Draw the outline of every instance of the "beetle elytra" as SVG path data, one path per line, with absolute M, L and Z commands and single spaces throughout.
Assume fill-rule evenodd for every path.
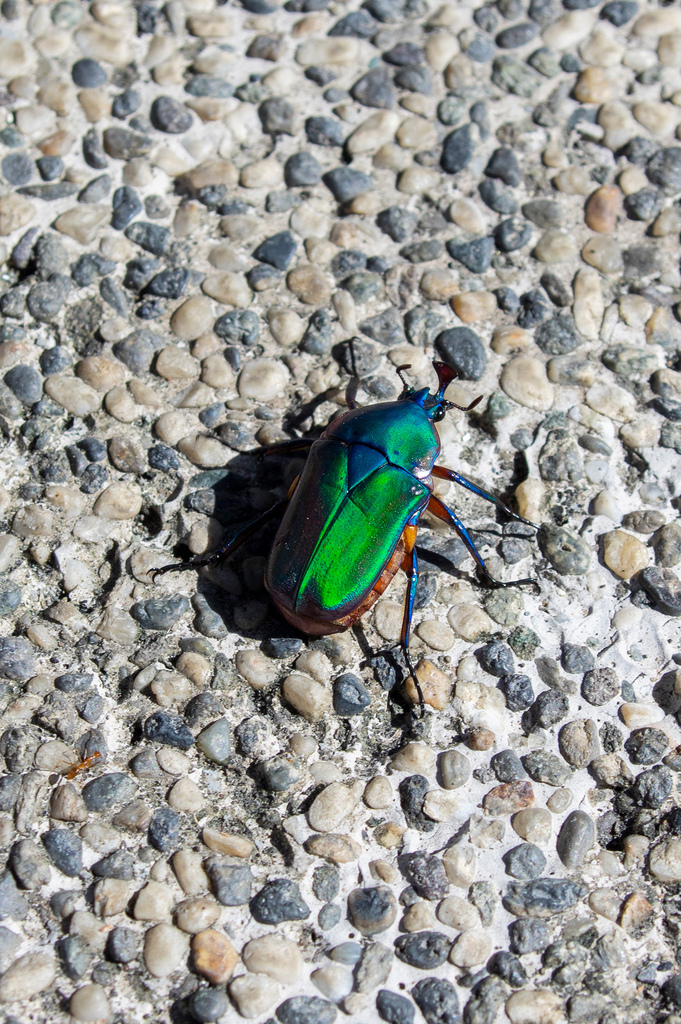
M 408 650 L 418 575 L 418 564 L 415 546 L 420 518 L 425 509 L 454 528 L 473 558 L 479 573 L 494 587 L 535 583 L 530 579 L 505 582 L 493 579 L 462 521 L 433 491 L 433 477 L 453 481 L 491 502 L 513 519 L 534 526 L 507 507 L 502 501 L 454 471 L 435 463 L 441 447 L 435 425 L 451 407 L 469 411 L 479 403 L 481 396 L 465 408 L 443 398 L 446 389 L 457 374 L 446 364 L 433 362 L 440 386 L 435 393 L 410 387 L 398 369 L 404 388 L 398 399 L 359 409 L 348 391 L 348 411 L 334 419 L 317 440 L 294 440 L 270 449 L 281 453 L 308 450 L 307 461 L 285 500 L 279 502 L 217 550 L 201 558 L 149 571 L 153 578 L 172 571 L 198 568 L 230 555 L 271 518 L 283 516 L 266 564 L 265 585 L 277 608 L 288 622 L 309 635 L 325 635 L 346 630 L 372 607 L 401 567 L 408 577 L 400 643 L 423 710 L 423 696 Z

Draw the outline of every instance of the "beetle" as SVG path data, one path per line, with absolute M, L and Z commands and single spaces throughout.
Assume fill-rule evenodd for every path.
M 451 469 L 435 464 L 441 448 L 436 425 L 452 407 L 469 412 L 483 399 L 480 395 L 467 408 L 445 399 L 444 393 L 457 374 L 447 363 L 433 362 L 439 385 L 436 392 L 410 387 L 402 374 L 409 366 L 397 368 L 404 388 L 396 400 L 359 408 L 349 386 L 347 398 L 348 411 L 332 420 L 318 440 L 296 439 L 268 449 L 280 453 L 308 450 L 306 463 L 284 498 L 217 550 L 201 558 L 148 571 L 153 580 L 165 573 L 201 567 L 230 555 L 268 521 L 283 514 L 266 566 L 265 586 L 284 619 L 308 635 L 320 636 L 346 630 L 373 606 L 401 567 L 408 577 L 400 643 L 423 710 L 423 696 L 408 649 L 418 578 L 418 565 L 415 547 L 420 517 L 426 510 L 453 527 L 474 559 L 479 573 L 493 586 L 503 587 L 535 583 L 531 578 L 505 582 L 493 578 L 467 530 L 455 513 L 433 491 L 433 477 L 453 481 L 499 507 L 508 517 L 535 527 L 497 498 Z

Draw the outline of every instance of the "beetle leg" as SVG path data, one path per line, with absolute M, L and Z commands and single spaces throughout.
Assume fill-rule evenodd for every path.
M 507 587 L 530 584 L 536 585 L 536 580 L 529 578 L 511 581 L 501 581 L 492 576 L 465 527 L 452 510 L 433 494 L 430 499 L 427 507 L 429 512 L 450 525 L 453 526 L 476 563 L 479 571 L 490 584 L 496 587 Z
M 435 465 L 431 471 L 433 476 L 455 482 L 488 501 L 493 503 L 510 517 L 534 528 L 539 529 L 538 525 L 520 516 L 514 512 L 503 502 L 499 498 L 484 490 L 454 471 L 442 466 Z
M 409 648 L 411 625 L 418 580 L 418 563 L 415 547 L 411 551 L 405 554 L 402 566 L 408 577 L 408 584 L 400 640 L 410 676 L 413 680 L 418 695 L 422 718 L 424 713 L 424 699 L 420 684 L 410 657 Z
M 256 533 L 265 523 L 283 512 L 288 502 L 288 498 L 278 502 L 265 512 L 255 521 L 242 529 L 226 544 L 207 555 L 193 561 L 178 563 L 148 570 L 148 574 L 154 583 L 159 576 L 170 572 L 197 569 L 221 560 L 234 552 Z
M 347 408 L 351 410 L 359 408 L 356 398 L 360 383 L 359 379 L 353 375 L 350 379 L 346 388 L 345 399 Z
M 283 455 L 292 454 L 299 451 L 307 450 L 315 443 L 313 439 L 304 439 L 294 439 L 269 446 L 261 450 L 262 456 L 271 455 Z

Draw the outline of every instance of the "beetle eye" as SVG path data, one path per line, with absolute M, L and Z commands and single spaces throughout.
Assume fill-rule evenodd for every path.
M 435 414 L 434 418 L 434 422 L 439 422 L 443 420 L 445 416 L 445 410 L 440 407 Z

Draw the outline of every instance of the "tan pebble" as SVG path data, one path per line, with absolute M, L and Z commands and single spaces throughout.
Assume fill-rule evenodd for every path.
M 200 654 L 192 651 L 186 651 L 181 654 L 175 663 L 177 670 L 187 677 L 196 685 L 202 688 L 207 686 L 212 676 L 212 668 L 207 658 Z
M 605 534 L 603 538 L 605 563 L 619 578 L 627 580 L 649 564 L 648 549 L 638 538 L 622 530 L 616 530 Z
M 595 19 L 594 11 L 588 9 L 584 10 L 578 9 L 561 16 L 542 31 L 542 37 L 546 45 L 561 50 L 569 49 L 582 41 L 592 30 Z
M 546 989 L 531 989 L 527 988 L 513 993 L 506 1001 L 504 1009 L 511 1024 L 559 1024 L 564 1019 L 563 1006 L 563 1000 L 558 994 Z
M 522 838 L 537 845 L 545 845 L 551 837 L 552 819 L 549 811 L 542 808 L 529 808 L 520 811 L 513 816 L 512 823 L 513 830 Z
M 175 783 L 170 792 L 167 799 L 168 805 L 173 809 L 181 813 L 190 814 L 196 814 L 203 808 L 206 802 L 204 797 L 198 785 L 190 778 L 184 778 Z
M 271 400 L 282 395 L 285 391 L 288 381 L 288 371 L 282 362 L 261 358 L 257 358 L 246 363 L 240 374 L 238 382 L 238 390 L 242 398 L 254 398 L 264 401 Z
M 404 771 L 429 775 L 434 775 L 436 756 L 434 750 L 426 743 L 419 741 L 410 741 L 402 747 L 390 762 L 390 767 L 395 771 Z
M 331 695 L 329 690 L 311 678 L 298 673 L 293 673 L 284 680 L 282 691 L 285 700 L 300 714 L 309 721 L 317 721 L 322 719 L 329 711 L 331 707 Z
M 207 468 L 216 468 L 225 466 L 230 459 L 229 449 L 217 438 L 202 436 L 198 434 L 192 434 L 180 439 L 176 447 L 195 465 Z
M 195 378 L 199 373 L 199 362 L 191 356 L 187 350 L 174 345 L 169 345 L 162 349 L 158 354 L 155 367 L 157 373 L 168 380 L 181 380 Z
M 133 643 L 136 639 L 139 631 L 137 625 L 130 615 L 115 607 L 106 609 L 95 630 L 96 634 L 104 639 L 111 640 L 122 645 Z
M 433 928 L 435 924 L 435 917 L 431 906 L 426 901 L 422 900 L 412 904 L 406 909 L 402 917 L 400 924 L 401 929 L 408 933 L 415 932 L 427 929 Z
M 455 793 L 442 790 L 431 790 L 426 794 L 423 804 L 423 811 L 426 816 L 432 820 L 439 822 L 449 822 L 459 808 L 460 804 L 459 798 Z
M 534 257 L 543 263 L 549 265 L 572 261 L 577 257 L 578 251 L 574 237 L 566 232 L 556 229 L 549 229 L 541 236 L 536 245 L 533 252 Z
M 542 152 L 542 162 L 544 166 L 556 169 L 563 169 L 569 166 L 569 159 L 564 148 L 558 145 L 554 140 L 546 146 Z
M 76 489 L 66 484 L 51 484 L 45 488 L 43 496 L 46 502 L 52 506 L 59 509 L 66 518 L 72 518 L 80 514 L 84 506 L 84 495 Z M 8 541 L 12 538 L 7 537 Z
M 233 980 L 229 986 L 230 997 L 235 1004 L 241 1016 L 251 1019 L 266 1016 L 272 1007 L 280 1001 L 281 995 L 279 985 L 273 980 L 264 975 L 244 974 Z
M 297 943 L 276 933 L 271 933 L 249 941 L 242 950 L 241 956 L 245 967 L 254 974 L 264 974 L 276 981 L 288 986 L 296 983 L 302 971 L 304 964 L 302 954 Z
M 654 915 L 654 908 L 642 892 L 634 892 L 627 897 L 622 907 L 619 923 L 626 933 L 635 936 L 643 926 L 647 925 Z
M 82 417 L 94 412 L 100 407 L 100 398 L 90 386 L 77 378 L 64 375 L 56 375 L 48 378 L 44 386 L 45 391 L 56 403 L 75 415 Z
M 400 121 L 399 115 L 392 111 L 382 110 L 373 114 L 359 125 L 351 135 L 345 140 L 345 145 L 349 153 L 355 155 L 374 152 L 379 146 L 392 140 Z
M 456 638 L 452 631 L 446 624 L 436 620 L 423 620 L 418 626 L 416 631 L 418 636 L 430 647 L 434 650 L 443 652 L 451 649 L 455 642 Z
M 293 211 L 289 219 L 289 227 L 304 239 L 309 238 L 325 239 L 328 234 L 330 227 L 330 219 L 327 213 L 308 203 L 303 203 Z
M 255 162 L 243 168 L 240 174 L 240 184 L 247 188 L 272 188 L 283 184 L 283 167 L 273 156 Z
M 187 936 L 178 929 L 168 923 L 161 923 L 152 927 L 145 933 L 143 953 L 144 964 L 151 975 L 158 978 L 166 977 L 182 966 L 186 958 L 189 944 Z
M 383 639 L 395 641 L 399 638 L 401 630 L 403 614 L 403 609 L 402 605 L 392 601 L 382 600 L 376 604 L 374 611 L 374 623 L 376 629 Z
M 586 392 L 586 403 L 594 411 L 617 421 L 628 422 L 633 419 L 636 411 L 636 399 L 631 393 L 615 384 L 595 384 Z
M 491 348 L 500 355 L 507 355 L 522 351 L 532 345 L 532 334 L 528 331 L 514 325 L 497 327 L 492 335 Z
M 192 348 L 192 354 L 197 359 L 202 360 L 208 356 L 217 353 L 222 347 L 222 341 L 213 332 L 209 330 L 200 335 L 193 343 Z
M 590 67 L 580 73 L 573 91 L 574 97 L 581 103 L 604 103 L 611 99 L 613 91 L 612 81 L 606 71 L 598 67 Z
M 434 124 L 420 117 L 413 117 L 404 120 L 395 133 L 397 141 L 403 148 L 412 149 L 429 149 L 437 143 L 437 134 Z
M 467 733 L 465 739 L 466 744 L 470 749 L 478 751 L 484 751 L 489 750 L 494 746 L 495 740 L 495 735 L 491 730 L 483 727 L 473 727 Z
M 16 959 L 4 972 L 0 977 L 0 1003 L 7 1003 L 29 999 L 53 985 L 56 973 L 56 965 L 54 957 L 46 953 L 33 952 L 24 954 Z
M 313 856 L 320 857 L 329 862 L 339 865 L 357 861 L 363 852 L 362 848 L 351 836 L 343 834 L 317 834 L 309 837 L 305 842 L 305 850 Z
M 495 627 L 491 619 L 483 609 L 474 605 L 461 605 L 451 609 L 448 613 L 448 621 L 454 631 L 465 640 L 473 641 L 483 636 L 491 634 L 495 631 Z
M 212 326 L 214 317 L 211 303 L 208 298 L 200 296 L 192 296 L 179 306 L 174 312 L 171 318 L 170 325 L 172 332 L 181 340 L 189 341 L 198 338 Z
M 227 389 L 233 387 L 235 378 L 233 369 L 223 356 L 218 352 L 205 358 L 201 364 L 201 380 L 212 388 L 219 389 Z M 203 402 L 198 404 L 208 404 Z
M 86 245 L 92 242 L 96 239 L 101 224 L 110 214 L 110 210 L 105 206 L 83 204 L 82 206 L 68 210 L 56 218 L 54 222 L 54 227 L 63 234 L 71 237 L 81 244 Z M 0 199 L 0 234 L 2 234 L 2 199 Z
M 573 794 L 568 788 L 562 788 L 554 791 L 547 801 L 547 807 L 550 812 L 557 815 L 565 813 L 571 805 L 573 800 Z
M 621 191 L 624 195 L 630 195 L 648 186 L 648 180 L 643 169 L 635 166 L 628 166 L 620 175 L 618 179 L 618 184 Z
M 628 326 L 636 328 L 642 328 L 650 317 L 653 310 L 652 304 L 642 296 L 634 295 L 622 295 L 618 301 L 618 308 L 620 316 Z
M 106 117 L 110 116 L 112 100 L 103 90 L 96 88 L 81 89 L 78 93 L 78 101 L 83 111 L 88 122 L 92 123 L 96 123 Z M 64 98 L 68 100 L 72 95 L 72 90 L 68 90 Z M 57 113 L 61 113 L 53 103 L 49 104 Z M 67 108 L 63 113 L 69 113 Z
M 193 850 L 183 850 L 175 852 L 171 859 L 173 871 L 183 892 L 188 896 L 195 896 L 208 890 L 209 884 L 207 876 L 202 866 L 202 854 Z
M 328 833 L 335 831 L 340 823 L 354 810 L 362 796 L 364 786 L 361 781 L 357 781 L 350 785 L 339 782 L 334 782 L 324 788 L 314 799 L 307 813 L 309 825 L 316 831 Z
M 268 311 L 268 322 L 271 333 L 275 340 L 286 347 L 290 347 L 297 343 L 302 337 L 306 327 L 305 321 L 294 311 L 284 308 L 273 308 Z
M 318 306 L 322 306 L 329 302 L 331 291 L 327 278 L 319 268 L 311 264 L 305 265 L 304 264 L 287 273 L 287 287 L 300 301 L 306 304 Z
M 517 356 L 505 365 L 501 377 L 501 385 L 506 394 L 520 405 L 540 411 L 548 411 L 553 405 L 553 388 L 548 380 L 544 364 L 538 359 L 532 356 Z
M 398 172 L 403 171 L 411 165 L 413 157 L 411 153 L 395 143 L 387 143 L 380 147 L 374 155 L 372 160 L 373 166 L 379 169 L 389 169 Z
M 34 207 L 30 202 L 15 192 L 10 192 L 0 197 L 0 236 L 9 235 L 30 223 L 34 215 Z
M 662 210 L 654 222 L 651 231 L 652 235 L 656 237 L 665 237 L 671 234 L 679 233 L 681 230 L 681 208 L 674 206 L 667 209 Z
M 161 921 L 169 919 L 171 914 L 173 899 L 171 890 L 165 883 L 151 880 L 137 893 L 134 909 L 134 916 L 136 920 L 147 921 Z
M 181 238 L 189 237 L 197 231 L 201 226 L 203 222 L 203 214 L 200 207 L 195 203 L 187 202 L 182 204 L 177 208 L 173 221 L 173 232 L 176 237 Z
M 677 68 L 681 68 L 681 31 L 677 30 L 663 35 L 659 39 L 657 52 L 660 63 L 668 67 Z
M 216 274 L 207 276 L 202 283 L 202 289 L 204 293 L 219 302 L 228 305 L 239 308 L 247 307 L 251 303 L 253 295 L 244 276 L 226 271 Z
M 651 101 L 643 101 L 634 105 L 633 114 L 637 122 L 654 134 L 662 136 L 671 134 L 679 122 L 680 115 L 678 110 L 670 104 Z
M 598 340 L 604 313 L 604 303 L 599 274 L 592 268 L 582 268 L 578 272 L 573 283 L 574 300 L 573 307 L 573 313 L 576 327 L 583 336 L 593 341 Z
M 581 43 L 579 50 L 580 55 L 585 62 L 603 68 L 618 66 L 625 51 L 623 46 L 615 39 L 611 28 L 601 24 L 596 24 L 589 37 Z
M 416 674 L 422 691 L 424 703 L 439 711 L 443 711 L 447 705 L 451 694 L 452 684 L 450 677 L 439 669 L 430 661 L 423 659 L 416 665 Z M 419 697 L 413 680 L 410 675 L 405 682 L 405 691 L 408 698 L 413 704 L 419 703 Z M 452 635 L 452 644 L 455 639 Z
M 442 72 L 453 58 L 459 54 L 459 44 L 455 35 L 446 30 L 431 32 L 426 36 L 424 49 L 427 63 L 435 72 Z
M 480 926 L 481 922 L 480 914 L 477 908 L 467 900 L 459 896 L 453 895 L 446 898 L 439 903 L 436 913 L 438 919 L 442 924 L 461 932 L 467 932 Z
M 630 729 L 652 726 L 661 722 L 665 718 L 664 710 L 656 705 L 645 705 L 634 702 L 629 702 L 622 704 L 619 710 L 620 715 L 625 725 Z
M 623 146 L 636 132 L 636 126 L 628 106 L 619 101 L 612 101 L 602 105 L 598 113 L 597 120 L 598 125 L 603 128 L 605 133 L 602 142 L 608 148 L 615 151 Z
M 213 929 L 209 928 L 194 935 L 191 941 L 191 948 L 194 966 L 195 970 L 212 984 L 216 985 L 223 984 L 231 978 L 239 961 L 238 953 L 226 935 Z
M 450 299 L 457 293 L 459 285 L 458 274 L 450 270 L 439 268 L 434 268 L 425 272 L 421 278 L 419 286 L 421 291 L 426 298 L 444 302 Z
M 20 132 L 30 137 L 39 136 L 54 130 L 55 126 L 55 113 L 42 103 L 34 103 L 25 107 L 21 107 L 16 110 L 14 116 L 14 123 Z
M 496 297 L 493 293 L 485 291 L 473 291 L 460 293 L 452 297 L 451 302 L 452 308 L 463 323 L 471 323 L 490 318 L 496 313 L 497 305 Z
M 475 849 L 463 841 L 451 846 L 445 850 L 442 859 L 446 874 L 450 883 L 458 888 L 468 889 L 470 885 L 477 877 L 477 855 Z
M 400 192 L 411 195 L 419 195 L 438 185 L 440 177 L 438 172 L 429 168 L 418 165 L 413 165 L 405 169 L 399 176 L 397 184 L 397 188 Z
M 235 666 L 240 675 L 245 679 L 254 690 L 263 689 L 272 684 L 276 678 L 277 674 L 276 666 L 257 649 L 238 651 L 235 660 Z
M 394 797 L 394 792 L 391 783 L 387 777 L 378 775 L 374 777 L 367 785 L 364 791 L 363 798 L 367 806 L 373 809 L 384 809 L 388 807 L 393 803 Z
M 622 269 L 623 262 L 620 248 L 614 238 L 594 236 L 586 242 L 582 249 L 581 254 L 584 261 L 604 273 L 616 273 Z
M 553 179 L 553 183 L 558 190 L 569 195 L 588 195 L 592 187 L 592 183 L 588 174 L 584 168 L 577 166 L 572 166 L 562 171 Z
M 463 230 L 474 235 L 480 235 L 484 234 L 487 228 L 485 218 L 478 206 L 471 199 L 463 198 L 456 198 L 451 204 L 448 211 L 450 220 Z
M 305 250 L 307 256 L 310 263 L 321 266 L 329 263 L 337 251 L 337 247 L 334 243 L 327 239 L 311 238 L 306 238 L 304 242 Z
M 235 241 L 240 242 L 244 242 L 250 239 L 260 229 L 260 224 L 257 218 L 249 215 L 241 214 L 233 214 L 222 217 L 219 223 L 220 229 L 223 234 Z
M 93 510 L 95 515 L 112 520 L 124 520 L 133 519 L 139 512 L 142 506 L 142 494 L 138 485 L 127 481 L 113 482 L 100 494 L 95 503 Z
M 374 860 L 369 863 L 369 867 L 372 878 L 378 881 L 382 881 L 388 884 L 395 884 L 399 877 L 399 873 L 393 865 L 387 861 L 379 859 L 380 860 Z
M 125 369 L 121 364 L 114 360 L 101 356 L 87 356 L 76 365 L 76 372 L 79 378 L 89 385 L 97 390 L 107 390 L 125 380 Z
M 492 939 L 488 933 L 481 929 L 463 932 L 453 943 L 449 956 L 450 963 L 462 968 L 467 968 L 484 963 L 490 956 L 492 949 Z
M 681 880 L 681 840 L 676 838 L 669 838 L 657 844 L 650 852 L 649 869 L 652 876 L 663 883 L 673 883 Z
M 221 912 L 221 907 L 208 897 L 197 897 L 180 902 L 175 911 L 177 928 L 188 934 L 195 934 L 209 928 L 219 920 Z
M 120 422 L 127 423 L 131 423 L 135 421 L 139 415 L 140 411 L 128 390 L 122 386 L 112 388 L 105 396 L 104 401 L 104 406 L 109 414 Z

